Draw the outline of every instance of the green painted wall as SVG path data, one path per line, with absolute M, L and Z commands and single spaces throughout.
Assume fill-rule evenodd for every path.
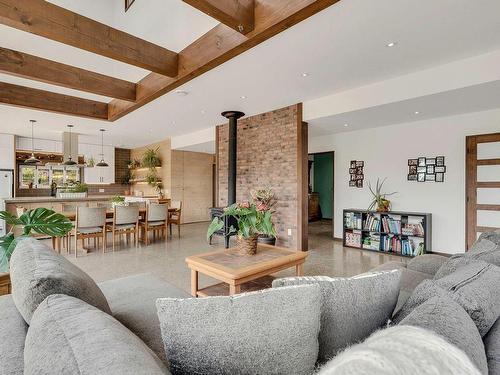
M 321 210 L 324 218 L 328 219 L 332 219 L 332 208 L 333 186 L 333 156 L 330 152 L 326 154 L 320 154 L 314 155 L 314 162 L 313 166 L 314 170 L 314 192 L 319 192 Z

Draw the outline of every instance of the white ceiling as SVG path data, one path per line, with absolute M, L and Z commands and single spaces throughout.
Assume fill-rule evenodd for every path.
M 240 110 L 250 115 L 335 93 L 494 50 L 500 49 L 500 2 L 496 0 L 426 0 L 418 2 L 411 0 L 343 0 L 337 4 L 183 86 L 190 94 L 184 97 L 170 93 L 113 123 L 102 122 L 0 105 L 0 132 L 28 135 L 28 119 L 34 118 L 39 120 L 37 132 L 58 140 L 65 125 L 70 122 L 75 124 L 80 133 L 97 135 L 100 127 L 108 129 L 108 141 L 118 146 L 138 146 L 202 129 L 225 122 L 219 113 L 225 110 Z M 171 49 L 178 51 L 215 25 L 215 21 L 177 0 L 137 0 L 128 13 L 123 13 L 123 0 L 104 1 L 100 0 L 52 0 L 57 4 Z M 3 26 L 0 30 L 0 45 L 121 78 L 136 81 L 148 73 L 142 70 Z M 68 90 L 1 75 L 0 80 L 28 85 L 90 98 L 97 97 Z M 441 106 L 429 110 L 425 116 L 440 115 Z M 362 121 L 360 127 L 372 127 L 375 121 Z M 392 48 L 385 47 L 391 40 L 398 44 Z M 302 77 L 303 72 L 309 73 L 309 77 Z M 460 103 L 454 101 L 455 111 Z

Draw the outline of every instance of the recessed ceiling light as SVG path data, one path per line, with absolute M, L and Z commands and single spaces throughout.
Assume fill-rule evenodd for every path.
M 241 99 L 245 99 L 248 98 L 244 95 L 240 96 Z
M 309 75 L 309 73 L 304 72 L 303 74 L 302 72 L 302 77 L 308 77 Z
M 390 42 L 385 45 L 388 47 L 392 47 L 396 46 L 397 42 Z
M 201 110 L 201 114 L 205 114 L 207 112 L 205 110 Z
M 419 111 L 415 111 L 414 114 L 417 115 L 421 113 Z
M 180 96 L 187 96 L 188 94 L 188 92 L 184 90 L 177 90 L 174 92 Z
M 348 127 L 349 125 L 350 124 L 346 123 L 345 122 L 344 127 Z

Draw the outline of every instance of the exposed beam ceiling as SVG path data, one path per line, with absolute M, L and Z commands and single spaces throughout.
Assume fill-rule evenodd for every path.
M 170 78 L 152 73 L 141 80 L 137 86 L 137 99 L 135 103 L 128 102 L 116 99 L 109 103 L 109 120 L 114 121 L 187 82 L 216 67 L 315 14 L 341 0 L 257 0 L 255 8 L 255 29 L 246 35 L 240 33 L 223 24 L 219 24 L 196 41 L 179 53 L 179 70 L 177 78 Z
M 108 119 L 108 105 L 104 103 L 46 91 L 7 83 L 0 82 L 0 103 L 11 105 L 24 107 L 52 112 L 62 113 L 81 117 L 85 117 L 102 120 Z
M 216 19 L 222 23 L 243 34 L 247 34 L 254 29 L 255 16 L 254 12 L 255 8 L 255 0 L 182 0 L 186 3 L 194 7 Z
M 134 83 L 111 77 L 75 67 L 45 59 L 24 53 L 0 47 L 0 71 L 12 75 L 78 90 L 114 98 L 130 101 L 135 101 L 136 97 L 136 84 Z
M 0 0 L 0 23 L 40 36 L 126 63 L 140 67 L 156 73 L 172 77 L 177 76 L 178 64 L 178 55 L 174 52 L 98 22 L 70 11 L 44 0 Z

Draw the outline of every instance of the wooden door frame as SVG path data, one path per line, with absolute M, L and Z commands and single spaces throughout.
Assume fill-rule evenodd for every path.
M 335 193 L 335 151 L 330 151 L 312 153 L 308 154 L 308 158 L 311 154 L 312 156 L 316 155 L 320 155 L 331 154 L 332 156 L 332 170 L 333 168 L 332 175 L 332 207 L 331 205 L 332 213 L 332 222 L 331 226 L 332 234 L 332 239 L 335 239 L 334 231 L 335 225 L 334 227 L 335 219 L 335 203 L 334 199 Z
M 500 228 L 477 226 L 477 210 L 484 210 L 500 211 L 500 205 L 491 205 L 477 204 L 477 188 L 500 188 L 500 181 L 488 182 L 477 182 L 477 169 L 478 165 L 500 165 L 500 158 L 492 159 L 477 159 L 477 145 L 483 143 L 500 142 L 500 133 L 493 133 L 489 134 L 466 136 L 466 181 L 465 188 L 466 198 L 465 247 L 468 252 L 476 240 L 478 232 L 484 232 Z

